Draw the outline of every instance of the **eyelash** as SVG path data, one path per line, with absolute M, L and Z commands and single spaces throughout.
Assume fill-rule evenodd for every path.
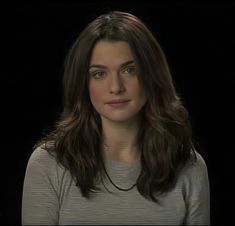
M 135 74 L 136 70 L 137 69 L 133 66 L 129 66 L 131 67 L 127 67 L 121 70 L 120 73 L 121 74 L 126 74 L 127 71 L 127 74 Z M 104 77 L 105 72 L 103 71 L 95 71 L 90 73 L 93 78 L 98 79 L 102 79 L 100 78 Z M 98 74 L 98 78 L 97 76 Z
M 134 66 L 133 66 L 125 68 L 122 70 L 120 71 L 123 72 L 129 70 L 130 70 L 130 71 L 126 73 L 131 74 L 135 73 L 136 69 Z
M 96 71 L 91 73 L 91 76 L 96 79 L 101 79 L 101 77 L 103 77 L 103 76 L 106 73 L 102 71 Z M 101 73 L 102 75 L 100 75 Z M 97 75 L 98 75 L 98 78 Z M 98 74 L 99 74 L 99 75 Z

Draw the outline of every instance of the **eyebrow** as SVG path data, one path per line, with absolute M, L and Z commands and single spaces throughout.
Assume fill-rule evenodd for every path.
M 97 68 L 106 69 L 107 67 L 108 66 L 97 64 L 93 64 L 89 66 L 89 69 L 94 67 Z M 121 68 L 131 64 L 135 62 L 132 60 L 128 60 L 130 61 L 127 61 L 121 64 L 120 66 Z

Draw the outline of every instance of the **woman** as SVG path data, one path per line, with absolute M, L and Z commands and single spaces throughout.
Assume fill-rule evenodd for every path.
M 22 224 L 78 224 L 157 224 L 162 225 L 175 224 L 209 224 L 209 184 L 206 164 L 200 154 L 195 150 L 192 140 L 191 130 L 188 113 L 176 92 L 165 56 L 160 46 L 149 30 L 140 19 L 128 13 L 115 11 L 98 17 L 87 26 L 77 39 L 66 57 L 63 82 L 64 88 L 64 108 L 60 118 L 55 125 L 55 130 L 38 143 L 29 160 L 25 176 L 22 206 Z

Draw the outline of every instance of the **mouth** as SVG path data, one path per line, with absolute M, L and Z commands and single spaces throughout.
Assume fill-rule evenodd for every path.
M 125 107 L 128 103 L 130 100 L 113 100 L 106 103 L 106 104 L 110 106 L 110 107 L 117 108 Z
M 129 102 L 131 100 L 113 100 L 106 103 L 107 104 L 117 104 Z

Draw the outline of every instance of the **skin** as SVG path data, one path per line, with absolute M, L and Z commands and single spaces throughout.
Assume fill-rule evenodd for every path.
M 136 138 L 139 128 L 139 114 L 141 110 L 146 102 L 146 98 L 142 87 L 139 82 L 137 74 L 137 67 L 131 50 L 128 43 L 121 41 L 117 41 L 113 42 L 109 41 L 99 41 L 94 47 L 91 57 L 89 72 L 90 77 L 89 82 L 89 93 L 91 101 L 95 109 L 100 115 L 102 123 L 103 135 L 105 146 L 105 154 L 112 158 L 120 161 L 129 162 L 137 158 L 138 154 Z M 128 101 L 121 104 L 109 104 L 110 101 L 117 100 L 121 100 Z

